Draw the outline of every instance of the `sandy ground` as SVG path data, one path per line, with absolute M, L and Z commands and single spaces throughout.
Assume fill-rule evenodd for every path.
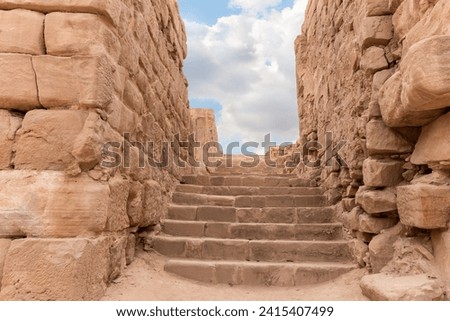
M 141 251 L 136 256 L 135 260 L 125 271 L 123 275 L 110 286 L 103 300 L 116 301 L 240 301 L 244 300 L 251 301 L 352 301 L 368 300 L 362 295 L 359 285 L 359 281 L 366 272 L 362 270 L 356 270 L 346 274 L 332 281 L 311 286 L 289 288 L 271 287 L 237 286 L 206 284 L 182 278 L 164 271 L 164 263 L 167 259 L 155 253 L 148 253 Z

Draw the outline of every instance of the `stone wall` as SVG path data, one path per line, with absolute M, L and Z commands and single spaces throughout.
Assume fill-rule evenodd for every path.
M 317 179 L 337 206 L 340 215 L 354 240 L 354 251 L 360 265 L 366 265 L 374 272 L 387 272 L 395 274 L 425 274 L 439 275 L 446 281 L 450 280 L 448 227 L 450 210 L 450 146 L 448 129 L 450 98 L 450 2 L 446 0 L 343 0 L 310 0 L 301 34 L 296 41 L 299 108 L 302 144 L 317 140 L 326 147 L 326 132 L 332 133 L 335 145 L 341 140 L 347 143 L 339 152 L 346 164 L 331 161 L 316 172 Z M 311 175 L 312 170 L 302 166 L 302 175 Z M 323 150 L 318 156 L 324 158 Z
M 175 184 L 184 171 L 169 157 L 165 165 L 165 156 L 174 152 L 179 141 L 187 140 L 190 130 L 190 118 L 187 94 L 187 82 L 182 72 L 183 61 L 186 56 L 186 36 L 175 0 L 137 0 L 0 0 L 0 7 L 0 298 L 22 300 L 84 300 L 100 298 L 109 282 L 119 276 L 124 266 L 132 262 L 137 232 L 157 224 L 164 215 Z M 187 161 L 188 153 L 184 150 L 180 156 Z

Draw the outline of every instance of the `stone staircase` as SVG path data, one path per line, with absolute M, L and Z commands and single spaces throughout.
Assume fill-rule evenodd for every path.
M 224 171 L 208 176 L 186 176 L 175 191 L 167 219 L 163 221 L 162 233 L 152 239 L 152 247 L 158 252 L 171 258 L 164 267 L 166 271 L 188 278 L 205 282 L 238 285 L 296 286 L 318 283 L 332 279 L 355 268 L 347 242 L 342 237 L 342 225 L 333 222 L 333 210 L 327 206 L 319 188 L 310 187 L 310 182 L 287 175 L 237 175 L 236 171 L 229 170 L 228 174 Z

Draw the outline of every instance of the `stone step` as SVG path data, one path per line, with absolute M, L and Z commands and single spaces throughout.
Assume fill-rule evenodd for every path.
M 274 207 L 322 207 L 326 205 L 326 199 L 323 195 L 307 196 L 276 195 L 270 195 L 266 196 L 237 196 L 235 199 L 234 206 L 240 208 L 257 207 L 255 208 Z
M 351 262 L 351 255 L 347 241 L 284 241 L 231 239 L 180 237 L 162 235 L 153 237 L 151 242 L 153 249 L 165 256 L 176 258 L 184 258 L 210 260 L 232 260 L 276 262 L 337 262 L 346 263 Z
M 261 171 L 259 172 L 255 172 L 236 169 L 228 170 L 220 168 L 215 170 L 210 173 L 211 176 L 240 176 L 238 175 L 246 176 L 244 175 L 251 176 L 261 176 L 268 177 L 266 176 L 275 177 L 297 178 L 298 176 L 295 174 L 286 174 L 280 173 L 280 171 L 279 170 L 268 172 Z
M 185 193 L 175 192 L 172 197 L 172 201 L 174 204 L 185 205 L 200 205 L 223 206 L 234 206 L 235 201 L 235 197 L 231 196 L 223 196 L 213 195 L 199 194 Z
M 303 207 L 293 208 L 295 207 L 273 208 L 242 208 L 211 206 L 190 206 L 170 205 L 168 213 L 168 219 L 176 220 L 225 222 L 248 223 L 274 223 L 297 224 L 331 223 L 334 219 L 334 210 L 330 207 L 319 207 L 313 208 Z
M 186 193 L 176 192 L 173 194 L 172 203 L 179 205 L 199 205 L 222 206 L 234 206 L 240 208 L 257 207 L 255 208 L 274 207 L 322 207 L 326 205 L 326 199 L 323 195 L 304 196 L 282 195 L 254 196 L 225 196 L 202 194 Z
M 270 224 L 248 223 L 224 223 L 192 221 L 163 220 L 163 233 L 175 236 L 200 237 L 234 239 L 261 240 L 320 240 L 325 241 L 342 239 L 342 224 L 338 223 L 330 224 Z
M 313 182 L 304 179 L 281 176 L 250 176 L 252 175 L 244 176 L 221 176 L 199 175 L 193 175 L 191 176 L 185 176 L 181 179 L 181 183 L 185 184 L 209 186 L 242 186 L 265 187 L 281 186 L 286 187 L 315 187 Z
M 193 185 L 181 184 L 176 187 L 176 192 L 202 194 L 214 195 L 229 196 L 254 196 L 277 195 L 309 196 L 316 195 L 322 195 L 322 189 L 315 187 L 262 187 L 240 186 L 209 186 Z
M 174 259 L 168 261 L 164 268 L 167 272 L 176 274 L 183 277 L 203 282 L 219 284 L 240 285 L 267 286 L 301 286 L 315 284 L 328 281 L 333 279 L 356 268 L 355 264 L 329 263 L 310 262 L 300 263 L 279 263 L 257 262 L 233 261 L 216 261 L 184 260 Z

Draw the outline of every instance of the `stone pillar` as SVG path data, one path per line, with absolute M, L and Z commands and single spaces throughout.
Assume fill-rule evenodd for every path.
M 195 160 L 201 164 L 201 168 L 202 167 L 209 165 L 204 163 L 207 157 L 206 152 L 212 155 L 221 154 L 221 150 L 217 150 L 218 134 L 216 126 L 214 110 L 210 109 L 196 108 L 191 108 L 190 111 L 192 131 L 194 133 L 195 141 L 199 143 L 199 147 L 195 149 Z M 214 162 L 214 157 L 211 157 L 209 161 Z

